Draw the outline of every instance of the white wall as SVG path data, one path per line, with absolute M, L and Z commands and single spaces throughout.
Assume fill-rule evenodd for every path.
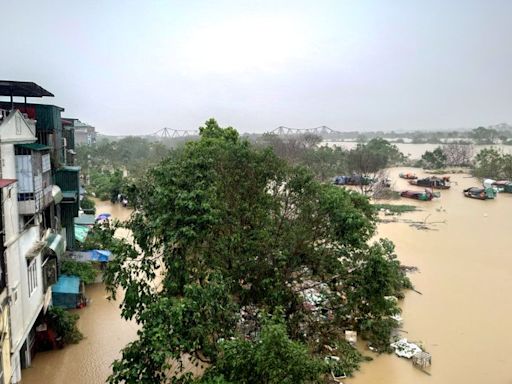
M 34 259 L 36 265 L 37 287 L 29 293 L 27 253 L 40 239 L 39 227 L 37 221 L 25 226 L 20 219 L 17 198 L 17 183 L 2 189 L 5 235 L 7 278 L 7 289 L 11 298 L 10 303 L 11 355 L 11 363 L 13 371 L 12 382 L 17 382 L 20 378 L 20 372 L 19 351 L 35 321 L 43 304 L 41 256 L 37 255 Z M 0 134 L 1 178 L 8 179 L 16 179 L 16 169 L 14 149 L 14 144 L 33 142 L 37 140 L 34 135 L 35 129 L 18 112 L 9 116 L 8 120 L 0 124 Z

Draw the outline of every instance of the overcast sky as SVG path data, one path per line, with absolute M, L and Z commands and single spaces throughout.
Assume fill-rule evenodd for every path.
M 0 61 L 0 79 L 34 81 L 56 95 L 45 102 L 65 107 L 65 117 L 76 117 L 97 127 L 98 132 L 109 134 L 129 134 L 150 133 L 163 128 L 194 129 L 213 116 L 223 125 L 231 125 L 243 132 L 264 132 L 281 125 L 297 128 L 306 128 L 325 125 L 337 130 L 447 129 L 512 122 L 512 0 L 466 0 L 290 1 L 93 1 L 43 1 L 3 0 L 11 4 L 2 8 L 0 27 L 2 42 Z

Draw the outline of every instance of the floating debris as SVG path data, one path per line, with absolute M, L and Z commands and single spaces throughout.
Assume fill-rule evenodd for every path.
M 406 338 L 403 338 L 389 345 L 393 348 L 396 355 L 410 359 L 416 354 L 424 351 L 417 345 L 413 343 L 408 342 Z
M 354 347 L 357 342 L 357 332 L 355 331 L 346 330 L 345 333 L 345 340 Z
M 431 354 L 427 352 L 422 351 L 417 353 L 413 356 L 412 361 L 414 366 L 423 370 L 431 366 L 432 360 Z

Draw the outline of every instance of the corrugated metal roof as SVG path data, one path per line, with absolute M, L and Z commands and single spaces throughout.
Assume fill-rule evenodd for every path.
M 18 180 L 14 179 L 0 179 L 0 188 L 3 188 L 12 184 L 16 182 Z
M 39 143 L 30 143 L 28 144 L 18 144 L 17 146 L 19 147 L 37 151 L 48 150 L 50 149 L 50 147 Z
M 45 96 L 54 97 L 54 95 L 40 86 L 33 82 L 16 81 L 4 80 L 0 80 L 0 96 L 9 96 L 34 97 L 41 97 Z

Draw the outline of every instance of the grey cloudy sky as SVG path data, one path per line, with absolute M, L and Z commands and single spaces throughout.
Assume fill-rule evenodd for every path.
M 66 116 L 79 118 L 96 126 L 100 132 L 110 134 L 151 133 L 161 128 L 194 129 L 210 117 L 216 117 L 222 125 L 231 125 L 243 132 L 264 132 L 280 125 L 302 128 L 324 125 L 339 130 L 444 129 L 512 122 L 512 0 L 475 0 L 284 1 L 80 1 L 0 0 L 10 3 L 2 8 L 0 31 L 3 38 L 0 60 L 0 79 L 35 81 L 57 96 L 45 102 L 64 106 Z

